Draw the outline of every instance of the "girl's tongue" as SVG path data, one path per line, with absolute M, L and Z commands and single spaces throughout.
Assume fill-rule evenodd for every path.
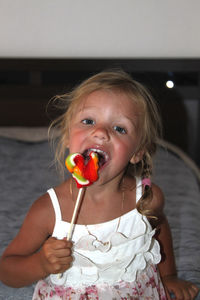
M 98 163 L 99 167 L 101 167 L 106 163 L 108 159 L 108 155 L 103 151 L 99 149 L 95 149 L 91 148 L 86 150 L 85 150 L 83 154 L 83 156 L 85 161 L 85 165 L 87 164 L 90 159 L 90 153 L 93 152 L 97 154 L 98 156 Z

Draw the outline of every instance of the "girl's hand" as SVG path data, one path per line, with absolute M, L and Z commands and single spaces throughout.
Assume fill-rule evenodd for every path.
M 41 263 L 45 272 L 45 277 L 51 274 L 63 273 L 65 271 L 69 268 L 73 260 L 71 253 L 73 252 L 71 250 L 72 246 L 72 242 L 68 241 L 67 240 L 66 238 L 62 240 L 59 240 L 53 237 L 50 237 L 44 244 L 40 251 Z
M 195 299 L 199 291 L 199 288 L 194 284 L 188 281 L 181 280 L 176 277 L 176 276 L 173 275 L 163 276 L 162 280 L 166 290 L 167 298 L 168 300 L 172 299 L 181 300 L 190 300 Z M 172 296 L 170 296 L 170 294 L 175 294 Z

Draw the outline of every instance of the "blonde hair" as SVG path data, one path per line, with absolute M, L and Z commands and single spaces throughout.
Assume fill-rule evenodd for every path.
M 144 152 L 143 159 L 135 165 L 129 163 L 127 170 L 127 174 L 134 176 L 140 176 L 143 178 L 150 178 L 152 173 L 152 156 L 156 150 L 156 144 L 158 139 L 161 135 L 161 122 L 156 103 L 147 89 L 140 83 L 132 79 L 130 75 L 121 70 L 112 70 L 108 71 L 104 71 L 97 74 L 82 82 L 78 87 L 74 88 L 71 92 L 54 97 L 54 101 L 59 103 L 59 106 L 63 111 L 62 115 L 55 120 L 51 125 L 50 128 L 55 127 L 59 130 L 59 136 L 57 144 L 57 148 L 55 154 L 55 159 L 58 164 L 60 170 L 64 173 L 64 160 L 69 137 L 69 130 L 71 119 L 72 119 L 78 105 L 86 96 L 95 91 L 100 90 L 112 90 L 124 93 L 132 100 L 140 105 L 142 113 L 142 120 L 140 140 L 139 146 L 137 150 L 138 151 L 142 150 Z M 148 210 L 146 210 L 146 204 L 152 196 L 152 192 L 151 187 L 146 187 L 141 199 L 138 203 L 137 208 L 142 214 L 148 214 Z

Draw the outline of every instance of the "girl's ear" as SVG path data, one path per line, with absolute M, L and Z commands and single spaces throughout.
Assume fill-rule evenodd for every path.
M 66 148 L 69 148 L 69 134 L 65 134 L 64 143 Z
M 138 152 L 133 154 L 132 158 L 130 159 L 130 163 L 135 164 L 142 160 L 144 154 L 144 150 L 142 150 L 138 151 Z
M 67 139 L 65 142 L 65 147 L 68 148 L 69 148 L 69 141 Z

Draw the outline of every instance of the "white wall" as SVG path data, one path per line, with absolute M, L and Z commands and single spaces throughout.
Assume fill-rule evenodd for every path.
M 0 57 L 64 57 L 68 58 L 75 57 L 126 57 L 133 58 L 154 57 L 158 58 L 163 57 L 200 57 L 200 0 L 194 0 L 76 0 L 0 0 Z

